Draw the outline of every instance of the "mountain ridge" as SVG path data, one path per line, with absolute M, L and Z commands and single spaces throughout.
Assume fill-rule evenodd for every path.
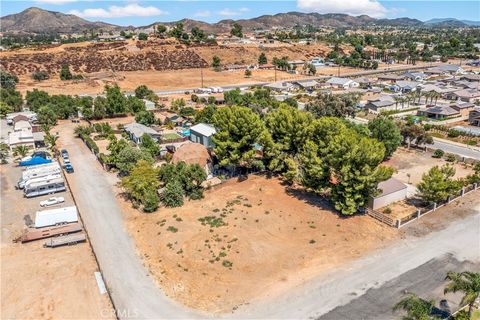
M 432 19 L 425 22 L 408 17 L 388 19 L 377 19 L 366 15 L 352 16 L 347 14 L 331 13 L 325 14 L 315 13 L 305 13 L 293 11 L 292 12 L 264 15 L 248 19 L 226 19 L 213 23 L 209 23 L 187 18 L 172 22 L 156 22 L 145 26 L 133 27 L 135 29 L 146 29 L 158 24 L 173 25 L 180 21 L 184 24 L 185 30 L 190 30 L 194 27 L 198 27 L 209 33 L 216 33 L 229 32 L 234 23 L 239 23 L 245 31 L 300 26 L 308 25 L 317 26 L 324 26 L 338 28 L 359 27 L 367 25 L 392 26 L 398 26 L 457 27 L 476 26 L 480 25 L 479 21 L 460 20 L 452 18 Z M 132 26 L 121 26 L 99 21 L 90 21 L 71 14 L 45 10 L 37 7 L 31 7 L 21 12 L 1 17 L 0 31 L 9 34 L 23 34 L 76 33 L 93 30 L 99 30 L 108 31 L 132 29 Z

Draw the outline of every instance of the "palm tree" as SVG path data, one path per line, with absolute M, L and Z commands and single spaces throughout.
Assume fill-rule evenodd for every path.
M 408 314 L 401 319 L 405 320 L 428 320 L 435 319 L 435 317 L 431 315 L 433 309 L 435 304 L 434 300 L 427 301 L 420 298 L 415 294 L 411 293 L 405 297 L 393 307 L 394 310 L 403 309 Z
M 52 126 L 51 125 L 47 123 L 42 123 L 40 127 L 43 132 L 48 133 L 50 130 Z
M 461 305 L 469 305 L 468 313 L 470 318 L 472 314 L 475 301 L 480 295 L 480 273 L 466 271 L 461 273 L 451 272 L 447 272 L 446 280 L 450 281 L 446 286 L 444 290 L 444 294 L 452 292 L 454 293 L 459 291 L 465 293 L 461 301 Z
M 45 142 L 49 147 L 52 152 L 55 153 L 56 149 L 56 143 L 58 139 L 58 136 L 47 133 L 45 136 L 44 140 Z
M 13 156 L 22 158 L 26 156 L 29 151 L 29 147 L 25 145 L 17 145 L 13 150 Z

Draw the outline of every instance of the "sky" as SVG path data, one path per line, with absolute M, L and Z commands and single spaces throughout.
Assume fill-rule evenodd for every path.
M 427 0 L 408 1 L 402 0 L 283 0 L 257 1 L 248 0 L 240 1 L 231 0 L 215 1 L 189 0 L 155 1 L 126 0 L 121 1 L 71 0 L 30 0 L 26 1 L 2 0 L 0 6 L 1 16 L 20 12 L 25 9 L 33 6 L 48 10 L 74 14 L 91 21 L 101 21 L 126 26 L 130 25 L 141 26 L 156 22 L 176 21 L 185 18 L 189 18 L 209 22 L 216 22 L 223 19 L 238 19 L 251 18 L 267 14 L 273 14 L 293 11 L 327 13 L 345 13 L 353 15 L 365 14 L 377 18 L 391 18 L 404 17 L 415 18 L 423 21 L 435 18 L 452 18 L 472 20 L 480 20 L 480 1 L 476 0 L 465 1 Z

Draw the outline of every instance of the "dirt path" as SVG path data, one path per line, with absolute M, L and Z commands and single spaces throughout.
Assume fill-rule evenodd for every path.
M 142 265 L 131 240 L 124 228 L 123 219 L 111 187 L 108 175 L 106 174 L 81 140 L 73 138 L 73 126 L 67 123 L 56 128 L 62 133 L 58 143 L 61 148 L 67 148 L 76 173 L 68 176 L 69 182 L 90 239 L 106 284 L 109 288 L 118 317 L 131 319 L 188 318 L 201 317 L 166 297 L 151 278 L 147 269 Z

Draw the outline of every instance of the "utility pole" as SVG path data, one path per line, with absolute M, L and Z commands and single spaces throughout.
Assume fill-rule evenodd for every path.
M 275 65 L 274 68 L 274 82 L 277 82 L 277 69 Z
M 201 88 L 205 87 L 204 86 L 203 70 L 203 69 L 204 68 L 200 68 L 201 70 Z
M 340 63 L 338 66 L 338 72 L 337 73 L 339 78 L 340 76 Z

